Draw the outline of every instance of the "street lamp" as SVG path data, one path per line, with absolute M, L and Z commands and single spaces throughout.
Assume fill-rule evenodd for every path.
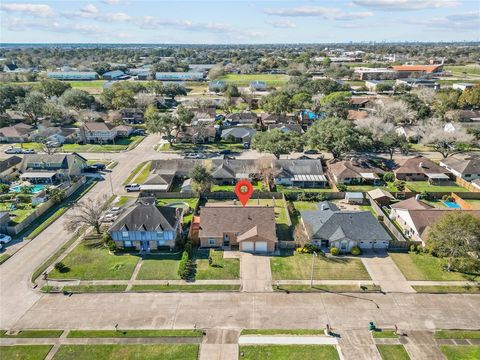
M 314 265 L 314 260 L 316 256 L 317 258 L 318 254 L 314 251 L 313 250 L 312 256 L 311 271 L 310 288 L 314 287 L 313 286 L 313 281 Z

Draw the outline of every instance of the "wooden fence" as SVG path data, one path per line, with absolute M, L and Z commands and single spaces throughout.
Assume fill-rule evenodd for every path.
M 480 193 L 480 190 L 471 183 L 457 176 L 455 181 L 458 185 L 463 187 L 471 192 L 478 193 Z

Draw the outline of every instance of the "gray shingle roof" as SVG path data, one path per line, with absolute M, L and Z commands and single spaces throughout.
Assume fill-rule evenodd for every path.
M 122 213 L 111 226 L 110 231 L 173 231 L 178 218 L 181 216 L 180 209 L 172 207 L 158 207 L 154 205 L 150 205 L 141 203 L 138 203 L 128 208 L 123 214 Z
M 307 228 L 310 238 L 323 239 L 333 241 L 341 239 L 348 239 L 358 241 L 389 241 L 391 238 L 386 231 L 369 211 L 341 211 L 332 203 L 326 201 L 318 204 L 319 210 L 301 212 L 301 217 Z

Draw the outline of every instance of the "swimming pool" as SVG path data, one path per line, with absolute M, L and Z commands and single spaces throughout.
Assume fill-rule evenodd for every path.
M 458 204 L 454 202 L 444 201 L 442 201 L 445 206 L 449 208 L 461 209 L 461 206 Z
M 36 184 L 31 186 L 31 193 L 35 194 L 43 190 L 47 185 Z M 11 186 L 10 191 L 12 193 L 20 193 L 21 191 L 22 185 L 17 185 L 12 187 Z

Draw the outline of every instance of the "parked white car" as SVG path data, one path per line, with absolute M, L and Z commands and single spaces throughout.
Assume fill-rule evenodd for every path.
M 118 215 L 111 214 L 107 214 L 105 215 L 101 218 L 101 222 L 114 222 L 116 220 L 117 216 Z
M 123 210 L 123 208 L 119 207 L 114 207 L 110 208 L 107 212 L 107 214 L 119 215 Z
M 129 184 L 125 186 L 125 190 L 128 192 L 133 192 L 140 191 L 140 185 L 138 184 Z
M 0 244 L 5 244 L 11 241 L 13 239 L 9 236 L 4 234 L 0 234 Z

